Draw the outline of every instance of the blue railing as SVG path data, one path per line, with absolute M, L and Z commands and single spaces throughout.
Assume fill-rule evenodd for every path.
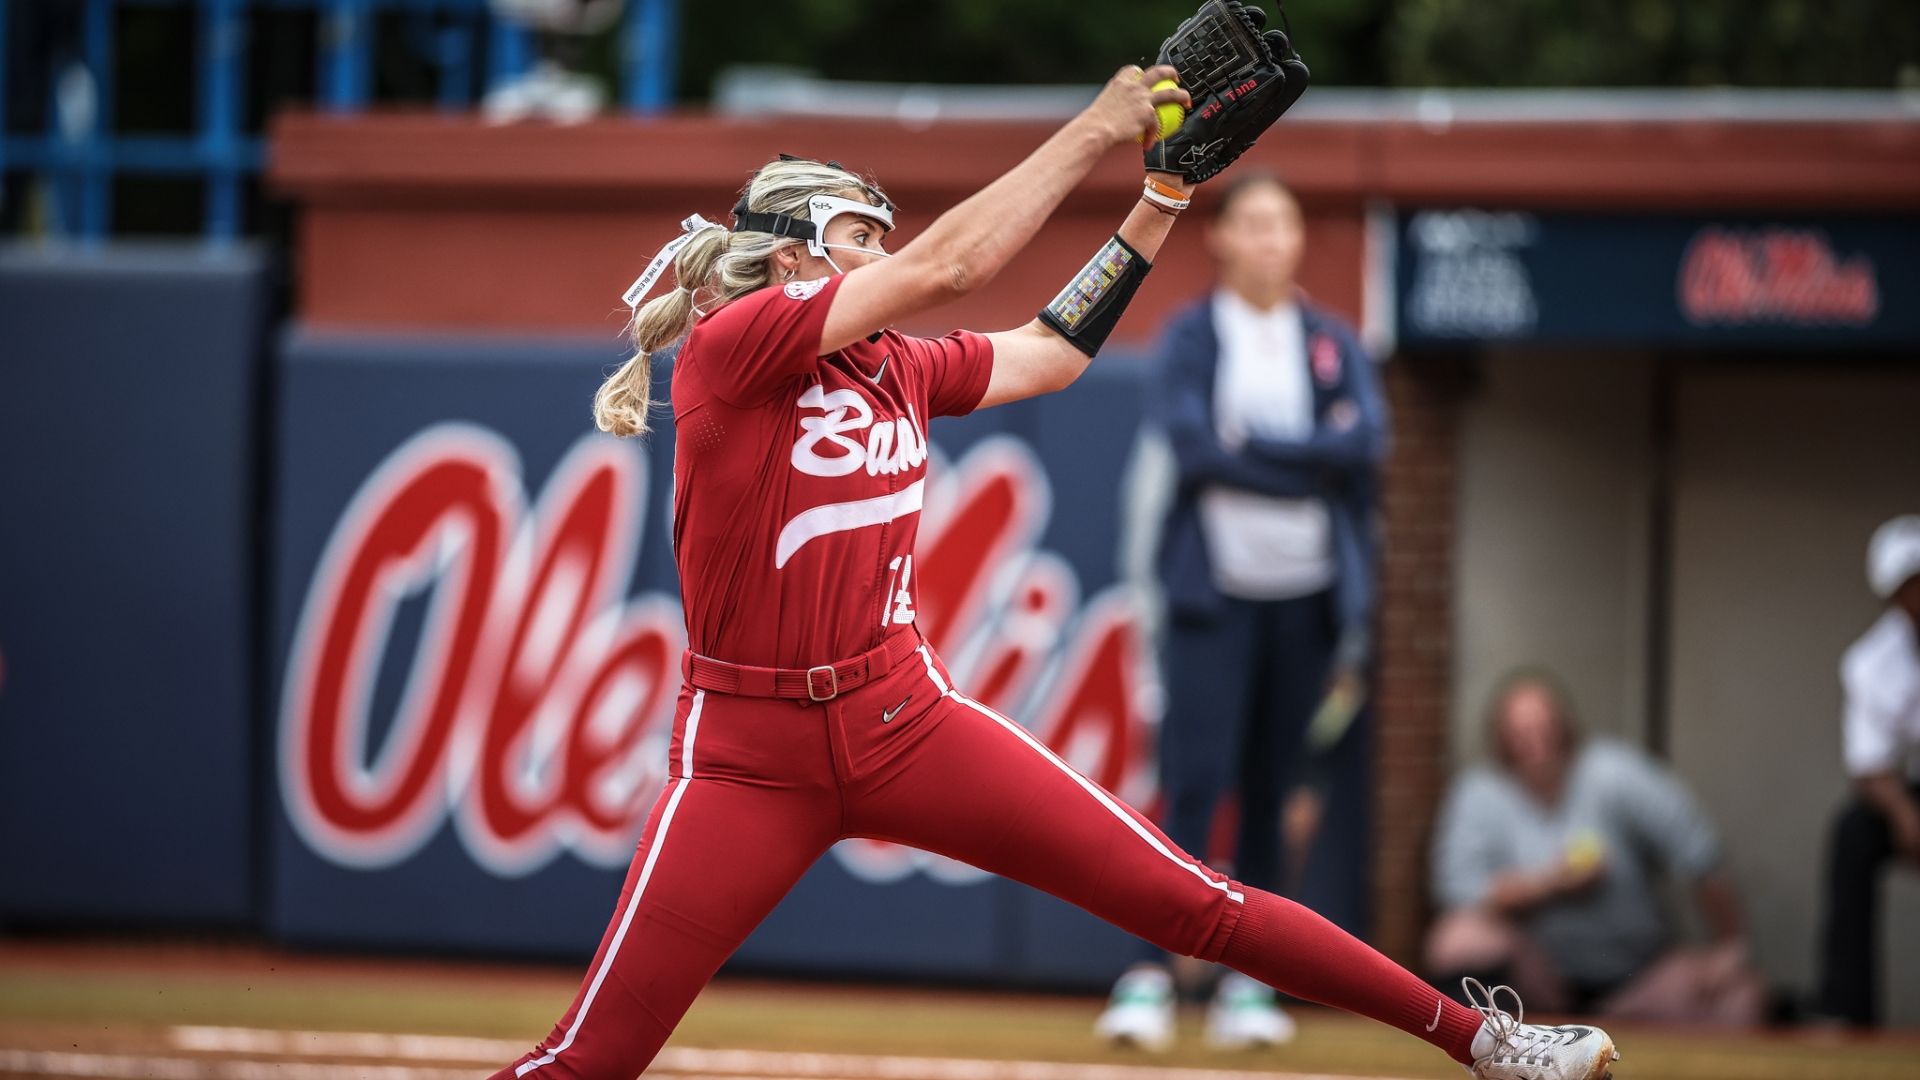
M 203 235 L 217 244 L 232 241 L 242 232 L 242 185 L 259 171 L 264 156 L 260 139 L 244 131 L 250 9 L 312 9 L 318 17 L 315 105 L 329 111 L 352 114 L 372 102 L 373 21 L 383 10 L 452 15 L 435 33 L 429 59 L 437 72 L 436 105 L 447 111 L 470 108 L 477 44 L 484 36 L 486 87 L 492 87 L 525 71 L 532 59 L 530 36 L 522 27 L 495 21 L 486 0 L 70 0 L 80 8 L 79 60 L 91 78 L 93 106 L 80 121 L 59 116 L 60 92 L 50 85 L 44 129 L 38 133 L 0 132 L 0 172 L 23 169 L 47 177 L 55 208 L 50 225 L 55 231 L 83 242 L 99 242 L 111 234 L 113 181 L 122 173 L 199 177 L 205 182 Z M 112 111 L 115 87 L 115 16 L 122 7 L 187 7 L 195 9 L 195 130 L 178 135 L 116 135 Z M 670 105 L 675 76 L 678 0 L 629 0 L 621 33 L 621 100 L 627 108 L 644 114 Z M 0 0 L 0 122 L 7 116 L 9 0 Z M 50 83 L 64 74 L 50 66 Z

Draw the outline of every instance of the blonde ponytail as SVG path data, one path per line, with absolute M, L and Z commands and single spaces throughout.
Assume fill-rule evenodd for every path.
M 593 412 L 597 428 L 621 438 L 642 435 L 649 431 L 652 403 L 651 354 L 681 339 L 691 328 L 697 315 L 693 293 L 712 275 L 715 261 L 728 250 L 730 235 L 722 228 L 709 228 L 692 237 L 673 259 L 677 287 L 637 308 L 627 330 L 636 353 L 608 378 L 594 395 Z
M 627 329 L 636 353 L 607 379 L 595 394 L 592 410 L 597 428 L 620 437 L 643 435 L 649 430 L 652 405 L 651 354 L 680 340 L 691 330 L 696 317 L 766 286 L 772 279 L 772 253 L 800 241 L 758 232 L 731 233 L 721 228 L 706 228 L 691 236 L 672 261 L 678 287 L 638 307 Z M 807 200 L 816 193 L 875 201 L 884 198 L 875 185 L 837 166 L 808 160 L 780 159 L 763 166 L 749 181 L 744 192 L 749 210 L 808 218 Z M 695 295 L 704 292 L 711 296 L 705 309 L 696 308 Z

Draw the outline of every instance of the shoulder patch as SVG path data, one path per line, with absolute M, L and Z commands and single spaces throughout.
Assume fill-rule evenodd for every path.
M 1339 382 L 1341 374 L 1341 358 L 1338 345 L 1330 335 L 1320 333 L 1312 336 L 1309 350 L 1310 366 L 1316 380 L 1323 387 L 1332 387 Z
M 807 281 L 795 281 L 787 283 L 784 287 L 784 292 L 787 297 L 797 300 L 806 300 L 819 293 L 826 285 L 828 278 L 821 278 Z

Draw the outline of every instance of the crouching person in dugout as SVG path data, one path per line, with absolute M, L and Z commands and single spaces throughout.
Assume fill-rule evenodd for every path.
M 1616 740 L 1585 736 L 1556 680 L 1540 671 L 1509 675 L 1492 698 L 1487 727 L 1493 764 L 1468 770 L 1453 783 L 1436 829 L 1432 855 L 1433 890 L 1443 910 L 1426 943 L 1426 965 L 1441 980 L 1468 975 L 1513 986 L 1534 1009 L 1666 1022 L 1744 1026 L 1763 1021 L 1768 989 L 1750 962 L 1743 911 L 1731 882 L 1721 869 L 1718 835 L 1680 780 L 1639 750 Z M 1712 939 L 1707 945 L 1679 945 L 1665 915 L 1659 885 L 1663 873 L 1687 882 L 1693 902 Z

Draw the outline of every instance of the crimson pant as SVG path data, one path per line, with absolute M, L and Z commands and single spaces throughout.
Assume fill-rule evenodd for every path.
M 1189 858 L 1146 819 L 1065 764 L 1024 729 L 957 691 L 930 649 L 925 646 L 883 678 L 821 705 L 682 689 L 676 716 L 669 781 L 646 826 L 615 912 L 579 994 L 546 1041 L 496 1078 L 631 1078 L 645 1069 L 711 975 L 819 856 L 840 838 L 867 837 L 926 849 L 1048 891 L 1172 952 L 1228 962 L 1287 990 L 1379 1017 L 1447 1047 L 1459 1058 L 1478 1020 L 1302 907 L 1240 886 Z M 1372 1007 L 1380 989 L 1367 981 L 1368 964 L 1317 949 L 1318 937 L 1330 934 L 1406 980 L 1382 1006 Z M 1305 988 L 1288 987 L 1284 969 L 1344 966 Z M 1235 934 L 1247 913 L 1258 926 Z

